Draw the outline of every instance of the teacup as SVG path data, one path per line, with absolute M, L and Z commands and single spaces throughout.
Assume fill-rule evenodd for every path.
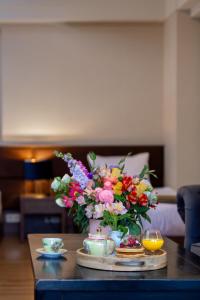
M 64 246 L 63 239 L 59 238 L 43 238 L 42 241 L 43 247 L 46 252 L 52 252 L 56 253 L 57 252 Z

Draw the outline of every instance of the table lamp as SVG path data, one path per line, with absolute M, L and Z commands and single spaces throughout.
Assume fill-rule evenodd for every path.
M 28 159 L 24 161 L 24 179 L 27 180 L 31 180 L 33 183 L 33 187 L 34 193 L 41 194 L 42 192 L 42 183 L 43 183 L 52 177 L 52 160 L 48 159 L 49 160 L 39 160 L 32 158 L 33 159 Z

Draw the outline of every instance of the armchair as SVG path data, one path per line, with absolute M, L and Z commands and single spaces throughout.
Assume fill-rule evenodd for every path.
M 192 185 L 188 186 L 180 187 L 177 193 L 177 203 L 178 211 L 181 217 L 185 223 L 185 238 L 184 245 L 187 250 L 191 250 L 191 246 L 192 244 L 200 242 L 200 185 Z

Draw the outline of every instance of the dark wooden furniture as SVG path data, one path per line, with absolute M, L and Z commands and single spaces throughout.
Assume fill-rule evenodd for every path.
M 134 154 L 145 152 L 150 152 L 150 159 L 149 163 L 151 169 L 155 169 L 158 179 L 152 178 L 152 183 L 155 187 L 164 185 L 164 147 L 161 145 L 145 145 L 137 146 L 133 145 L 115 146 L 69 146 L 71 147 L 56 145 L 50 145 L 43 146 L 39 145 L 31 146 L 33 145 L 19 146 L 0 146 L 0 189 L 2 193 L 3 209 L 19 209 L 19 195 L 28 192 L 32 192 L 26 190 L 24 175 L 24 160 L 32 158 L 33 156 L 38 159 L 47 159 L 52 158 L 53 162 L 52 178 L 56 176 L 63 176 L 66 172 L 66 164 L 60 159 L 55 158 L 53 152 L 56 150 L 64 152 L 71 152 L 74 156 L 76 158 L 87 164 L 86 155 L 89 151 L 93 151 L 97 154 L 102 155 L 117 155 L 124 156 L 131 151 Z
M 66 229 L 66 226 L 67 214 L 65 210 L 57 205 L 56 205 L 54 197 L 47 197 L 40 195 L 35 194 L 37 195 L 21 195 L 20 198 L 20 215 L 21 219 L 20 224 L 20 237 L 21 241 L 24 241 L 25 237 L 25 220 L 26 216 L 31 215 L 43 215 L 48 216 L 57 215 L 60 217 L 61 223 L 61 232 L 65 233 Z
M 35 289 L 35 299 L 40 300 L 50 300 L 54 299 L 59 300 L 76 300 L 80 299 L 85 300 L 108 300 L 112 299 L 119 300 L 123 299 L 130 300 L 148 300 L 152 299 L 156 300 L 160 299 L 164 300 L 171 299 L 181 300 L 188 299 L 198 299 L 200 296 L 200 258 L 192 253 L 185 252 L 185 250 L 169 239 L 166 239 L 165 248 L 168 253 L 168 264 L 167 268 L 154 271 L 136 272 L 118 272 L 104 271 L 89 269 L 76 265 L 76 257 L 75 250 L 82 245 L 83 235 L 55 235 L 63 238 L 65 246 L 69 251 L 65 258 L 54 260 L 46 259 L 38 256 L 34 249 L 41 247 L 41 238 L 47 235 L 29 235 L 29 242 L 31 254 L 34 277 Z

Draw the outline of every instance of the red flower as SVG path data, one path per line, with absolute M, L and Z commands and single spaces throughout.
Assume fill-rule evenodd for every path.
M 148 199 L 146 194 L 141 194 L 139 198 L 139 204 L 142 206 L 147 206 L 148 203 Z
M 126 191 L 130 189 L 133 183 L 133 181 L 132 177 L 128 176 L 125 176 L 122 180 L 122 191 Z
M 132 204 L 136 204 L 137 202 L 137 194 L 136 190 L 132 190 L 130 194 L 128 195 L 127 196 L 128 201 L 132 203 Z
M 75 201 L 75 199 L 79 196 L 77 195 L 82 194 L 83 191 L 82 190 L 79 183 L 75 182 L 71 182 L 69 186 L 70 187 L 69 194 L 70 198 Z

